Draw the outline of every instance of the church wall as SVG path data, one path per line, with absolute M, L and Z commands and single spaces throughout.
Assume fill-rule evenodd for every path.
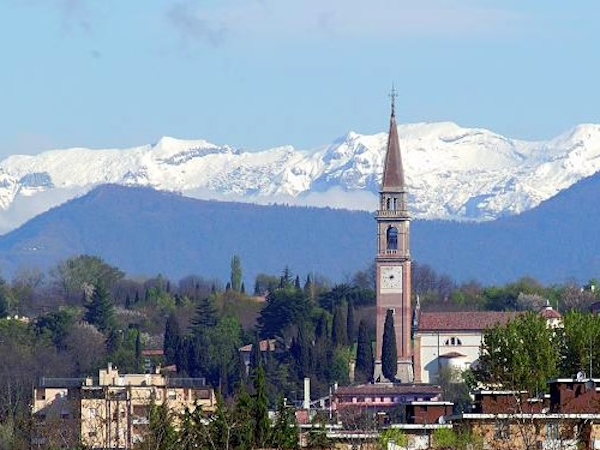
M 415 338 L 419 340 L 419 357 L 421 382 L 426 383 L 436 383 L 438 380 L 438 356 L 453 352 L 457 352 L 466 356 L 460 359 L 464 370 L 478 359 L 482 338 L 482 332 L 448 331 L 442 332 L 417 332 Z M 457 338 L 461 340 L 461 345 L 444 345 L 447 339 Z M 440 367 L 444 361 L 440 360 Z M 417 366 L 414 370 L 419 370 Z

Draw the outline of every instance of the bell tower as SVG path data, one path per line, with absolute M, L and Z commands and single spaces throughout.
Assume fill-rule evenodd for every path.
M 397 358 L 397 368 L 396 379 L 403 383 L 414 382 L 412 359 L 411 338 L 411 264 L 409 242 L 409 231 L 410 218 L 407 206 L 407 196 L 395 115 L 395 104 L 396 92 L 392 86 L 390 124 L 378 210 L 375 215 L 377 226 L 377 254 L 375 259 L 376 271 L 376 289 L 377 341 L 374 377 L 376 381 L 384 381 L 382 370 L 382 350 L 384 327 L 387 311 L 391 310 L 394 318 Z

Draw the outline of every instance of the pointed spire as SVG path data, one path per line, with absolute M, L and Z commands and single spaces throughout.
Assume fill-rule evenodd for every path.
M 404 191 L 404 177 L 397 128 L 395 117 L 395 100 L 397 93 L 393 85 L 390 95 L 391 101 L 391 110 L 390 125 L 387 148 L 386 152 L 382 185 L 382 191 Z

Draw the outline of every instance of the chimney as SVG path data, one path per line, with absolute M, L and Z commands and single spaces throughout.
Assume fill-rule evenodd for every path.
M 303 409 L 310 409 L 310 378 L 305 376 L 304 381 L 304 392 Z

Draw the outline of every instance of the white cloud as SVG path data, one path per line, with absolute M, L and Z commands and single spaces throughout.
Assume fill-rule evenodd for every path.
M 320 36 L 338 36 L 344 38 L 362 37 L 375 38 L 410 36 L 463 36 L 506 33 L 522 24 L 524 17 L 513 11 L 483 6 L 481 2 L 449 0 L 370 0 L 253 0 L 223 0 L 211 7 L 203 6 L 196 0 L 187 0 L 176 3 L 166 13 L 184 36 L 212 40 L 216 30 L 220 35 L 229 34 L 239 37 L 262 37 L 271 38 L 284 37 L 308 39 Z

